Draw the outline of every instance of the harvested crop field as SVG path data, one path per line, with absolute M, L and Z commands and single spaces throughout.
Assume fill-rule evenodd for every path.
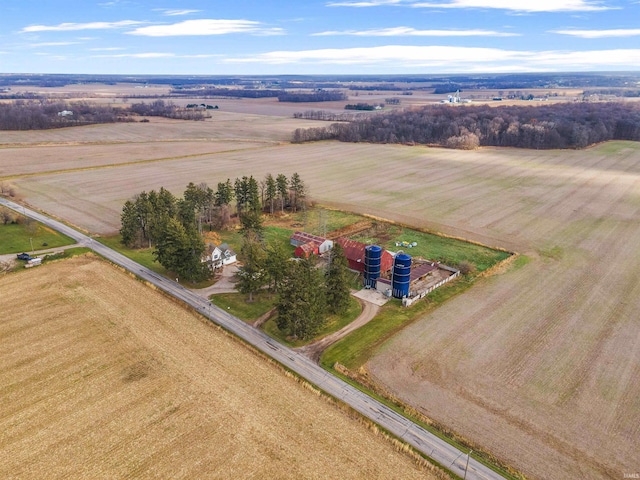
M 215 155 L 222 152 L 239 151 L 260 147 L 264 147 L 264 143 L 255 143 L 236 141 L 160 141 L 93 145 L 89 144 L 33 146 L 7 147 L 0 150 L 2 161 L 0 165 L 0 177 L 47 173 L 105 167 L 119 165 L 194 158 L 206 155 Z
M 123 201 L 139 191 L 164 186 L 180 194 L 189 181 L 215 183 L 240 176 L 299 172 L 315 200 L 349 210 L 363 212 L 521 252 L 532 260 L 523 267 L 478 282 L 469 292 L 448 302 L 390 341 L 366 366 L 379 382 L 432 418 L 448 426 L 534 478 L 609 478 L 640 470 L 637 459 L 640 437 L 640 270 L 640 143 L 612 142 L 581 151 L 535 151 L 489 148 L 471 152 L 418 147 L 321 142 L 312 144 L 267 146 L 246 152 L 227 152 L 209 156 L 16 179 L 15 183 L 29 203 L 99 234 L 117 231 Z
M 428 196 L 433 218 L 486 236 L 520 240 L 533 260 L 526 266 L 480 282 L 474 288 L 407 328 L 384 346 L 366 366 L 376 380 L 432 418 L 484 447 L 533 478 L 622 478 L 625 473 L 640 471 L 640 381 L 640 200 L 640 144 L 612 143 L 581 152 L 524 153 L 512 152 L 513 160 L 498 172 L 483 160 L 466 174 L 459 172 Z M 463 187 L 469 181 L 474 189 Z
M 150 117 L 148 123 L 139 122 L 104 124 L 48 130 L 22 131 L 0 131 L 0 146 L 34 145 L 43 144 L 106 143 L 125 143 L 178 140 L 220 140 L 231 139 L 236 141 L 265 142 L 273 142 L 290 141 L 292 132 L 297 128 L 325 126 L 326 122 L 313 121 L 253 114 L 242 114 L 216 111 L 211 118 L 204 121 L 194 121 L 174 120 L 158 117 Z
M 333 405 L 308 390 L 261 357 L 200 318 L 104 262 L 87 255 L 0 278 L 0 342 L 0 478 L 88 478 L 431 478 L 414 461 Z

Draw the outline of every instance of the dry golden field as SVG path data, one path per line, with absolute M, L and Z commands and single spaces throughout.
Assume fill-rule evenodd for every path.
M 90 255 L 56 263 L 0 278 L 0 386 L 0 479 L 210 478 L 354 478 L 434 478 L 403 453 L 332 404 L 307 389 L 260 356 L 210 324 L 112 266 Z
M 290 142 L 292 132 L 297 128 L 313 126 L 325 126 L 326 122 L 320 122 L 282 117 L 271 117 L 263 115 L 241 114 L 217 111 L 212 118 L 202 121 L 186 121 L 151 117 L 149 123 L 136 122 L 95 125 L 83 127 L 73 127 L 51 130 L 23 131 L 0 131 L 0 148 L 30 145 L 57 145 L 131 143 L 189 140 L 187 141 L 212 141 L 227 140 L 257 142 Z
M 389 145 L 325 143 L 296 145 L 266 143 L 257 148 L 91 170 L 62 172 L 12 180 L 29 203 L 98 234 L 117 231 L 122 203 L 136 192 L 164 186 L 180 194 L 189 181 L 215 183 L 247 174 L 260 178 L 266 173 L 300 173 L 314 199 L 327 204 L 376 215 L 526 253 L 531 261 L 522 267 L 478 282 L 469 292 L 448 302 L 390 341 L 366 366 L 379 382 L 429 416 L 489 450 L 533 478 L 621 478 L 624 473 L 639 471 L 640 423 L 640 211 L 640 143 L 612 142 L 582 151 L 532 151 L 489 148 L 471 152 Z M 72 132 L 75 136 L 109 137 L 109 142 L 95 146 L 106 157 L 120 126 L 97 126 Z M 204 124 L 170 123 L 172 140 L 202 140 Z M 0 143 L 23 144 L 25 156 L 35 147 L 23 132 L 0 132 Z M 154 123 L 136 125 L 136 135 L 152 142 Z M 55 142 L 60 132 L 32 132 L 38 143 Z M 273 135 L 267 120 L 260 120 L 256 139 Z M 233 132 L 224 132 L 217 139 L 233 139 Z M 69 170 L 78 162 L 67 156 Z M 251 138 L 249 130 L 238 138 Z
M 126 143 L 115 143 L 111 145 L 79 143 L 36 145 L 25 148 L 21 146 L 0 148 L 2 159 L 0 166 L 0 176 L 39 174 L 78 169 L 98 168 L 113 165 L 143 163 L 177 159 L 195 158 L 206 155 L 215 155 L 222 152 L 249 150 L 264 145 L 264 143 L 223 140 L 219 141 L 203 140 L 193 141 L 145 141 Z

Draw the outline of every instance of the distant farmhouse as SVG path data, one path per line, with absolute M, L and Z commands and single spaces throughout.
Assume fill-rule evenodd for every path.
M 206 262 L 211 270 L 217 269 L 235 263 L 237 259 L 236 253 L 231 249 L 227 243 L 223 243 L 217 246 L 209 242 L 205 251 L 205 254 L 202 259 L 202 262 Z

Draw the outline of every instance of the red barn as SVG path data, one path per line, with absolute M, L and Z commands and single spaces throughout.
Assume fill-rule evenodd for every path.
M 319 236 L 313 235 L 309 233 L 296 231 L 290 238 L 290 244 L 296 247 L 299 247 L 305 244 L 310 243 L 314 243 L 318 245 L 318 252 L 314 252 L 317 254 L 322 254 L 330 250 L 333 246 L 333 241 Z
M 294 254 L 296 257 L 309 258 L 310 255 L 319 255 L 319 244 L 315 242 L 309 242 L 299 246 L 295 249 Z
M 345 238 L 346 237 L 341 237 L 336 240 L 336 243 L 340 244 L 348 261 L 349 267 L 351 269 L 362 273 L 364 271 L 365 251 L 366 244 Z M 391 270 L 393 266 L 393 256 L 387 251 L 383 249 L 381 259 L 381 274 Z

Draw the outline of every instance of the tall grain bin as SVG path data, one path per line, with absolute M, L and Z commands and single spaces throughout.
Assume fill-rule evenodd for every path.
M 410 278 L 412 257 L 410 255 L 403 253 L 399 253 L 395 256 L 392 279 L 392 295 L 396 298 L 402 298 L 409 295 Z
M 365 287 L 375 288 L 377 280 L 380 276 L 381 265 L 382 247 L 375 245 L 369 245 L 365 247 L 364 283 Z

